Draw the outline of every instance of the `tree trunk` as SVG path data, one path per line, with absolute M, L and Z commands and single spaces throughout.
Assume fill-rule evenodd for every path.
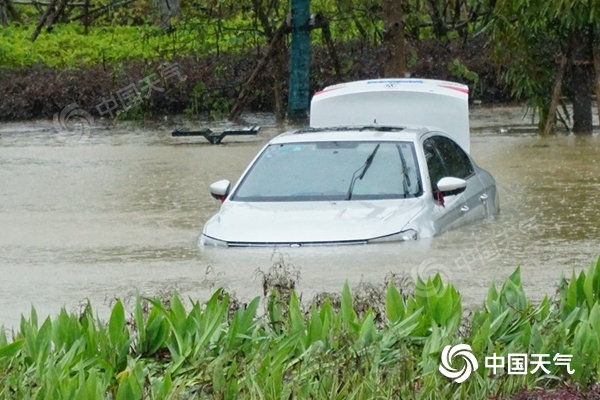
M 285 112 L 286 112 L 284 95 L 285 91 L 284 84 L 286 80 L 286 74 L 287 68 L 285 68 L 287 53 L 286 44 L 284 40 L 280 40 L 277 45 L 278 48 L 275 51 L 273 63 L 274 65 L 274 85 L 275 107 L 275 111 L 276 121 L 279 123 L 285 121 Z
M 154 0 L 154 7 L 158 10 L 159 18 L 159 27 L 162 29 L 167 29 L 171 27 L 171 20 L 172 18 L 180 15 L 180 0 Z
M 85 0 L 85 4 L 83 10 L 83 18 L 82 22 L 84 26 L 84 35 L 88 35 L 89 34 L 90 18 L 89 12 L 90 4 L 90 0 Z
M 230 112 L 228 119 L 231 120 L 235 120 L 242 111 L 253 84 L 263 71 L 271 60 L 277 48 L 278 44 L 283 38 L 288 28 L 284 21 L 274 34 L 265 54 L 257 66 L 250 75 L 242 87 L 242 88 L 235 103 Z
M 327 47 L 329 55 L 332 60 L 334 70 L 338 81 L 341 81 L 342 77 L 341 67 L 337 53 L 331 34 L 329 27 L 329 21 L 322 16 L 322 14 L 317 14 L 317 16 L 314 23 L 321 27 L 322 38 Z
M 596 103 L 598 111 L 598 118 L 600 123 L 600 42 L 595 42 L 593 52 L 594 62 L 595 78 L 596 86 L 595 84 L 596 90 Z
M 384 76 L 390 78 L 404 78 L 407 71 L 406 64 L 405 45 L 404 24 L 403 17 L 402 0 L 383 0 L 383 13 L 384 31 L 383 42 L 387 55 L 384 67 Z
M 445 17 L 442 10 L 440 9 L 442 5 L 438 2 L 440 1 L 430 0 L 430 5 L 431 9 L 430 16 L 432 23 L 433 32 L 436 39 L 443 40 L 447 38 L 448 31 L 446 27 L 445 21 Z
M 0 0 L 0 25 L 4 26 L 8 26 L 7 8 L 5 5 L 4 0 Z
M 31 41 L 34 42 L 38 36 L 46 21 L 51 14 L 54 9 L 55 5 L 57 4 L 58 0 L 52 0 L 51 2 L 40 19 L 31 37 Z
M 573 132 L 576 134 L 592 134 L 592 113 L 591 109 L 592 105 L 590 90 L 590 78 L 589 67 L 585 65 L 574 65 L 572 69 L 573 95 L 572 101 L 573 105 Z
M 591 109 L 592 105 L 590 89 L 591 89 L 591 77 L 590 62 L 592 59 L 591 43 L 589 36 L 584 30 L 580 30 L 571 37 L 573 40 L 573 60 L 571 69 L 572 79 L 573 127 L 574 134 L 591 134 L 593 129 L 592 120 L 592 113 Z
M 14 6 L 13 2 L 10 0 L 4 0 L 5 5 L 7 14 L 9 15 L 11 20 L 22 24 L 23 24 L 23 21 Z M 2 2 L 1 0 L 0 3 Z
M 552 97 L 545 124 L 542 133 L 544 136 L 549 135 L 552 131 L 556 117 L 556 113 L 559 103 L 560 96 L 562 91 L 562 86 L 564 74 L 566 66 L 566 57 L 561 55 L 555 79 L 555 84 Z

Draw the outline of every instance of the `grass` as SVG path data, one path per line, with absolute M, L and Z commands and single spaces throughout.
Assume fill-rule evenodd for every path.
M 108 321 L 98 320 L 90 303 L 79 313 L 61 312 L 58 316 L 39 321 L 34 308 L 28 317 L 22 317 L 19 329 L 10 333 L 0 332 L 0 398 L 97 398 L 120 399 L 234 398 L 267 399 L 298 398 L 502 398 L 519 395 L 526 391 L 589 387 L 598 380 L 600 364 L 600 259 L 586 271 L 560 281 L 557 295 L 532 305 L 524 293 L 518 268 L 499 288 L 492 284 L 484 303 L 464 320 L 459 291 L 438 276 L 409 285 L 397 276 L 390 276 L 384 285 L 362 285 L 352 290 L 346 284 L 338 295 L 320 295 L 308 303 L 302 303 L 295 289 L 299 271 L 279 260 L 268 272 L 261 272 L 265 294 L 244 305 L 222 289 L 217 289 L 207 303 L 193 302 L 187 309 L 177 294 L 167 300 L 138 298 L 129 317 L 122 302 L 117 300 Z M 494 354 L 505 356 L 511 353 L 544 354 L 572 354 L 572 375 L 564 365 L 547 365 L 550 374 L 493 375 L 484 367 L 485 357 Z M 445 345 L 469 344 L 480 366 L 463 384 L 457 384 L 439 373 L 440 355 Z
M 30 39 L 35 25 L 0 27 L 0 66 L 11 67 L 21 67 L 39 64 L 59 68 L 75 68 L 84 66 L 105 65 L 113 66 L 126 61 L 137 60 L 153 61 L 157 60 L 166 61 L 176 57 L 191 55 L 204 56 L 218 51 L 232 51 L 250 48 L 255 41 L 261 39 L 258 33 L 248 33 L 251 23 L 246 20 L 233 19 L 222 21 L 226 33 L 219 37 L 204 23 L 192 19 L 177 25 L 177 29 L 167 32 L 152 25 L 124 26 L 97 26 L 91 27 L 88 34 L 84 35 L 84 28 L 75 23 L 67 24 L 57 24 L 51 33 L 43 33 L 33 43 Z

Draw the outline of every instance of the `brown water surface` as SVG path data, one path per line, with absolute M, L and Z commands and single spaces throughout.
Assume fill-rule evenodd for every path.
M 265 142 L 285 128 L 276 126 L 269 115 L 251 115 L 249 121 L 264 126 L 258 137 L 226 138 L 221 146 L 211 146 L 201 138 L 170 138 L 171 130 L 184 122 L 119 124 L 110 128 L 97 127 L 79 141 L 62 142 L 48 121 L 0 124 L 0 325 L 17 326 L 20 316 L 34 305 L 40 315 L 56 315 L 62 306 L 75 311 L 83 300 L 90 298 L 101 316 L 106 316 L 111 299 L 139 294 L 155 295 L 176 290 L 187 297 L 205 299 L 215 287 L 224 286 L 245 301 L 263 293 L 261 283 L 255 275 L 256 269 L 268 270 L 274 255 L 272 249 L 198 249 L 195 241 L 205 222 L 220 206 L 208 193 L 208 184 L 224 177 L 234 182 Z M 502 211 L 497 218 L 414 243 L 316 248 L 285 248 L 277 254 L 300 270 L 299 289 L 306 300 L 319 291 L 339 291 L 346 280 L 353 286 L 361 281 L 380 283 L 388 272 L 408 275 L 440 273 L 459 288 L 468 307 L 481 303 L 491 281 L 502 281 L 520 264 L 526 293 L 535 301 L 554 292 L 560 276 L 587 267 L 600 253 L 600 136 L 581 138 L 570 136 L 542 138 L 523 132 L 532 130 L 518 108 L 474 109 L 472 115 L 472 154 L 479 165 L 494 174 L 500 191 Z M 229 124 L 212 124 L 219 129 Z

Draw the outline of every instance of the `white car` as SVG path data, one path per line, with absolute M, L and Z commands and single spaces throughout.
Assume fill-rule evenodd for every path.
M 218 181 L 210 186 L 211 194 L 222 201 L 221 209 L 207 222 L 199 239 L 201 245 L 234 246 L 291 246 L 357 244 L 412 240 L 433 236 L 458 226 L 496 214 L 500 208 L 494 179 L 488 172 L 478 167 L 469 154 L 468 87 L 456 83 L 432 80 L 394 79 L 353 82 L 329 87 L 316 94 L 311 103 L 310 128 L 287 132 L 271 140 L 252 161 L 232 189 L 229 181 Z

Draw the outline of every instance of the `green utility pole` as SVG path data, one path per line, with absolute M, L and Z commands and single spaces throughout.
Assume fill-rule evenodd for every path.
M 310 0 L 291 0 L 292 31 L 291 49 L 289 90 L 288 103 L 288 118 L 297 121 L 306 119 L 309 106 L 309 83 L 310 43 L 310 29 L 309 25 L 310 15 Z

